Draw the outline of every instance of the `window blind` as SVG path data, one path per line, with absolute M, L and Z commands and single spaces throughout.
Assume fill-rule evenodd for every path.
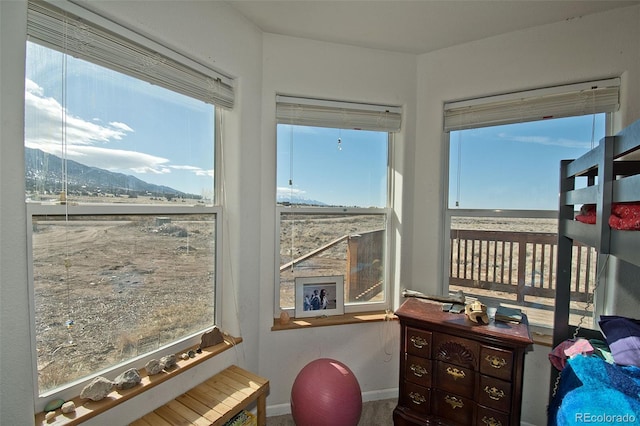
M 27 28 L 28 40 L 134 77 L 202 101 L 226 108 L 232 108 L 234 103 L 233 79 L 122 26 L 72 3 L 66 2 L 53 4 L 38 0 L 28 0 Z
M 356 103 L 278 95 L 276 99 L 276 118 L 278 124 L 291 124 L 308 126 L 391 132 L 398 132 L 401 127 L 401 107 L 372 104 Z
M 619 107 L 619 94 L 620 78 L 609 79 L 533 90 L 462 101 L 444 103 L 444 132 L 474 128 L 508 124 L 546 119 L 601 113 L 615 112 Z

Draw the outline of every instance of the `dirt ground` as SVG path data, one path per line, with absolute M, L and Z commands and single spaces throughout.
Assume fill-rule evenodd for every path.
M 159 224 L 155 216 L 89 217 L 72 217 L 69 221 L 38 218 L 33 225 L 34 290 L 39 379 L 41 392 L 171 342 L 175 337 L 197 332 L 212 325 L 214 296 L 213 289 L 214 266 L 211 261 L 214 248 L 214 225 L 211 217 L 190 215 L 186 217 L 172 216 L 169 223 Z

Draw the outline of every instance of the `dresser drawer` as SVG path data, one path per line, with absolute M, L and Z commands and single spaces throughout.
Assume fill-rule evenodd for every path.
M 467 397 L 473 398 L 476 383 L 475 379 L 476 373 L 472 370 L 452 364 L 436 361 L 435 364 L 435 387 L 443 390 Z
M 472 422 L 474 411 L 474 404 L 472 400 L 461 396 L 439 390 L 435 390 L 433 403 L 434 411 L 436 415 L 463 425 L 470 425 Z
M 423 414 L 429 414 L 430 408 L 431 390 L 427 388 L 405 381 L 404 386 L 405 390 L 404 395 L 401 395 L 401 403 L 406 407 Z
M 431 360 L 418 357 L 411 355 L 407 355 L 407 359 L 406 359 L 404 376 L 405 380 L 412 382 L 425 387 L 431 387 L 432 383 L 432 364 Z
M 511 407 L 511 383 L 487 376 L 481 375 L 479 382 L 478 403 L 488 407 L 507 412 L 509 412 Z
M 509 426 L 509 415 L 483 406 L 478 404 L 476 419 L 476 426 Z
M 513 368 L 513 352 L 506 350 L 482 345 L 480 355 L 480 373 L 510 381 L 511 381 Z
M 472 340 L 441 333 L 434 333 L 433 340 L 433 355 L 434 359 L 440 360 L 445 362 L 472 369 L 478 371 L 478 360 L 480 347 L 479 343 Z
M 405 346 L 404 351 L 409 354 L 424 358 L 431 358 L 432 334 L 431 332 L 410 327 L 406 327 Z

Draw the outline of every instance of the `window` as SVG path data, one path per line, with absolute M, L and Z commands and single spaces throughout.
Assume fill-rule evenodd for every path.
M 52 395 L 67 399 L 78 394 L 88 379 L 99 374 L 112 378 L 129 367 L 141 368 L 150 358 L 158 358 L 199 341 L 201 333 L 216 324 L 217 279 L 220 261 L 216 246 L 220 235 L 221 209 L 217 202 L 216 149 L 220 124 L 219 105 L 232 106 L 233 92 L 217 73 L 70 3 L 65 11 L 43 2 L 29 2 L 25 105 L 25 180 L 30 242 L 30 282 L 32 286 L 39 410 Z
M 608 114 L 617 108 L 618 79 L 562 87 L 449 104 L 445 106 L 445 128 L 448 132 L 449 151 L 445 246 L 449 290 L 461 290 L 494 308 L 501 304 L 521 307 L 527 312 L 530 324 L 552 327 L 555 293 L 555 282 L 559 172 L 560 160 L 577 158 L 592 148 L 606 134 Z M 590 304 L 596 283 L 597 253 L 592 249 L 576 244 L 573 297 L 575 314 L 579 319 L 586 310 L 593 311 Z
M 400 122 L 399 108 L 279 96 L 277 104 L 277 200 L 278 260 L 275 313 L 295 308 L 295 297 L 304 297 L 295 293 L 295 280 L 299 277 L 343 276 L 345 285 L 344 298 L 346 311 L 381 309 L 388 306 L 389 259 L 388 255 L 391 190 L 390 171 L 391 159 L 389 155 L 393 132 L 399 130 Z

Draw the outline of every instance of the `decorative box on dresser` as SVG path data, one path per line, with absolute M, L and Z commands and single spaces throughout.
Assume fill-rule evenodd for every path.
M 479 325 L 469 320 L 466 315 L 443 312 L 441 303 L 409 297 L 395 313 L 400 321 L 401 328 L 400 369 L 398 405 L 394 411 L 393 416 L 395 426 L 424 425 L 520 426 L 520 421 L 525 350 L 532 344 L 525 315 L 521 323 L 504 323 L 491 321 L 489 325 Z

